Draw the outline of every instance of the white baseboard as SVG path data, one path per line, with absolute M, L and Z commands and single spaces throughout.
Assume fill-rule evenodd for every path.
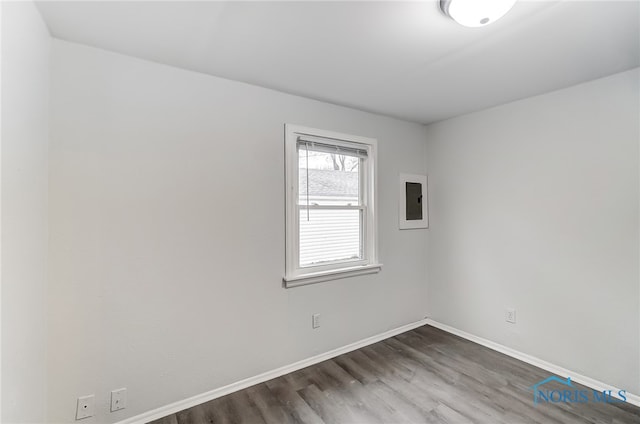
M 249 387 L 281 376 L 341 355 L 381 341 L 427 324 L 427 320 L 423 319 L 382 333 L 318 355 L 239 381 L 165 406 L 122 420 L 115 424 L 144 424 L 152 421 L 212 400 Z
M 599 391 L 606 390 L 611 390 L 616 393 L 619 389 L 589 377 L 581 375 L 572 371 L 483 338 L 468 333 L 430 319 L 423 319 L 350 344 L 252 377 L 152 410 L 121 421 L 115 424 L 144 424 L 149 422 L 249 387 L 281 376 L 381 341 L 427 324 L 512 357 L 565 378 L 570 376 L 573 381 Z M 640 407 L 640 396 L 632 394 L 627 392 L 627 402 Z
M 602 382 L 548 362 L 533 356 L 526 354 L 505 346 L 460 330 L 427 318 L 426 323 L 432 326 L 494 350 L 509 356 L 540 368 L 562 377 L 571 377 L 571 380 L 595 390 L 601 391 L 606 390 L 612 390 L 612 395 L 617 394 L 620 389 Z M 640 407 L 640 396 L 626 392 L 627 403 Z

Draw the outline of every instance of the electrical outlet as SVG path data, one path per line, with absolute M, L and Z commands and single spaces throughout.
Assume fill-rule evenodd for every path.
M 120 388 L 122 389 L 113 390 L 111 393 L 111 412 L 113 412 L 126 408 L 127 398 L 127 388 Z
M 516 310 L 512 308 L 508 308 L 506 311 L 506 314 L 505 318 L 506 322 L 508 322 L 514 324 L 516 323 Z
M 94 416 L 95 404 L 95 395 L 89 395 L 87 396 L 79 397 L 77 400 L 76 420 L 80 420 L 86 418 Z
M 320 314 L 313 314 L 312 317 L 312 328 L 314 328 L 315 329 L 320 327 Z

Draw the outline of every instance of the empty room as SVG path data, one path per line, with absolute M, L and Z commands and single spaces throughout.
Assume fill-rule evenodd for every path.
M 206 1 L 0 1 L 0 288 L 0 422 L 8 424 L 74 423 L 91 424 L 472 424 L 640 424 L 640 0 Z

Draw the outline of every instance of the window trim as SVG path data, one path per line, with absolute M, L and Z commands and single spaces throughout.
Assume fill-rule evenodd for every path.
M 372 138 L 345 134 L 295 125 L 285 124 L 285 216 L 285 274 L 283 281 L 286 288 L 355 276 L 379 272 L 382 266 L 378 261 L 377 230 L 377 202 L 375 190 L 377 179 L 377 140 Z M 320 266 L 304 267 L 299 267 L 299 235 L 298 188 L 298 136 L 317 137 L 330 140 L 337 145 L 352 146 L 356 144 L 367 151 L 367 157 L 361 170 L 361 189 L 363 188 L 364 223 L 362 233 L 363 259 L 354 261 L 337 262 Z

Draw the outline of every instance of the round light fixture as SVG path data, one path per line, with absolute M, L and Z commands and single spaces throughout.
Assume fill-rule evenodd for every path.
M 513 6 L 517 0 L 440 0 L 440 6 L 443 12 L 461 25 L 468 27 L 480 27 L 488 25 L 499 19 L 507 13 Z

